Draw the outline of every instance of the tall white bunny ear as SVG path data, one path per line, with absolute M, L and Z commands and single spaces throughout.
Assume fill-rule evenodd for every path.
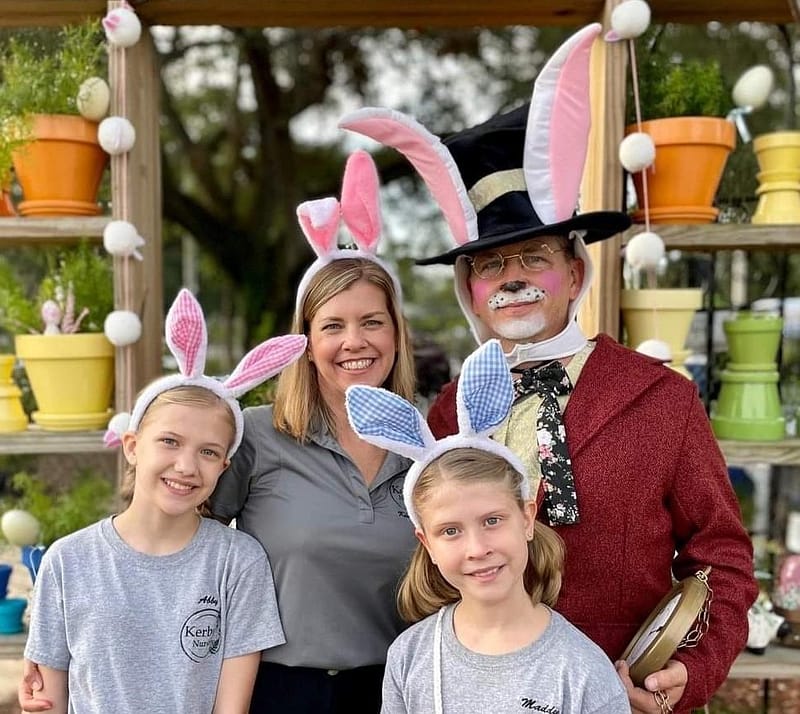
M 256 386 L 276 375 L 285 367 L 300 357 L 306 348 L 307 338 L 303 335 L 287 335 L 268 339 L 247 353 L 223 384 L 236 397 L 240 396 Z
M 207 343 L 207 335 L 206 326 L 201 306 L 189 290 L 182 288 L 169 310 L 166 318 L 165 329 L 166 342 L 170 350 L 177 360 L 179 372 L 186 377 L 196 377 L 202 375 L 205 366 Z
M 381 220 L 379 200 L 379 179 L 376 167 L 372 158 L 366 151 L 360 150 L 350 155 L 346 163 L 341 194 L 341 212 L 342 218 L 353 236 L 357 246 L 366 252 L 375 253 L 381 233 Z
M 534 208 L 543 223 L 550 224 L 568 220 L 576 209 L 586 155 L 591 118 L 589 102 L 589 67 L 591 46 L 602 30 L 600 23 L 594 23 L 578 31 L 565 42 L 548 61 L 535 80 L 525 138 L 523 167 L 528 193 Z
M 303 202 L 297 208 L 298 222 L 314 252 L 320 257 L 325 257 L 337 248 L 336 237 L 340 220 L 340 206 L 336 198 L 332 197 Z
M 459 433 L 465 435 L 487 436 L 495 431 L 505 419 L 509 413 L 514 400 L 514 392 L 513 383 L 502 348 L 498 340 L 493 339 L 486 342 L 465 359 L 459 379 L 456 398 Z
M 422 460 L 427 452 L 435 443 L 435 439 L 421 413 L 405 399 L 392 392 L 376 387 L 353 385 L 346 390 L 346 407 L 349 421 L 355 432 L 366 441 L 417 461 Z
M 440 207 L 456 244 L 462 245 L 478 238 L 478 223 L 475 209 L 468 196 L 467 189 L 450 150 L 433 134 L 413 118 L 393 110 L 373 107 L 367 107 L 347 114 L 339 120 L 339 127 L 365 135 L 404 154 L 426 183 L 434 199 Z

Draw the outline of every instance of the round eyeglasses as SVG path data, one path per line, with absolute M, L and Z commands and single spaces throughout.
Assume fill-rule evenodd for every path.
M 466 256 L 473 271 L 479 278 L 488 279 L 499 276 L 504 270 L 505 262 L 513 258 L 519 258 L 521 265 L 528 271 L 540 271 L 548 269 L 553 265 L 552 256 L 560 252 L 565 252 L 565 248 L 552 249 L 548 244 L 527 245 L 523 250 L 516 254 L 504 255 L 498 252 L 485 253 L 475 256 Z

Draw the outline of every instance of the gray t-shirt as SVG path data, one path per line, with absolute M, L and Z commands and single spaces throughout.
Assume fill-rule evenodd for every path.
M 223 474 L 211 499 L 214 514 L 226 519 L 237 518 L 237 527 L 256 537 L 268 553 L 274 574 L 279 606 L 288 644 L 264 652 L 263 660 L 286 665 L 338 670 L 384 663 L 388 647 L 403 628 L 395 603 L 396 588 L 415 546 L 413 528 L 403 506 L 402 487 L 410 461 L 390 452 L 370 486 L 330 433 L 323 429 L 314 432 L 306 444 L 274 430 L 271 406 L 244 409 L 244 439 L 231 464 Z
M 46 551 L 36 581 L 25 657 L 51 668 L 69 671 L 69 711 L 126 714 L 212 713 L 222 661 L 284 643 L 269 564 L 262 548 L 254 539 L 210 519 L 203 519 L 192 541 L 182 551 L 164 556 L 143 555 L 122 541 L 109 518 L 57 541 Z
M 467 649 L 458 641 L 453 628 L 454 606 L 447 606 L 442 623 L 441 678 L 443 714 L 472 714 L 478 713 L 506 714 L 537 712 L 551 714 L 627 714 L 631 711 L 624 688 L 610 661 L 600 648 L 557 613 L 551 610 L 551 622 L 537 640 L 519 650 L 504 655 L 482 655 Z M 435 614 L 417 623 L 400 635 L 390 648 L 383 685 L 383 704 L 380 714 L 431 714 L 435 711 L 433 695 Z

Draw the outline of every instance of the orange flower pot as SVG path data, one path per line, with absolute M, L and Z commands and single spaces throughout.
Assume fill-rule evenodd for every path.
M 79 116 L 65 115 L 34 115 L 32 130 L 34 140 L 13 152 L 13 162 L 18 182 L 22 188 L 24 200 L 17 207 L 20 214 L 26 216 L 98 215 L 101 211 L 97 201 L 98 191 L 104 170 L 108 162 L 108 156 L 99 145 L 97 138 L 98 125 Z
M 714 222 L 719 212 L 712 204 L 721 179 L 728 156 L 735 146 L 736 137 L 734 124 L 724 119 L 708 117 L 675 117 L 642 122 L 641 130 L 651 136 L 656 148 L 655 162 L 647 170 L 648 205 L 651 223 L 689 224 Z M 635 222 L 645 222 L 642 172 L 633 175 L 639 209 L 632 215 Z M 626 128 L 626 135 L 638 130 L 634 124 Z

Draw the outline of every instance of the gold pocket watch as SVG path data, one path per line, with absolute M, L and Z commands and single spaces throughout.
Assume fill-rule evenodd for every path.
M 661 669 L 678 648 L 696 646 L 708 627 L 710 606 L 713 593 L 707 579 L 712 568 L 706 568 L 678 582 L 662 599 L 639 629 L 620 657 L 628 663 L 631 680 L 640 688 L 648 675 Z

